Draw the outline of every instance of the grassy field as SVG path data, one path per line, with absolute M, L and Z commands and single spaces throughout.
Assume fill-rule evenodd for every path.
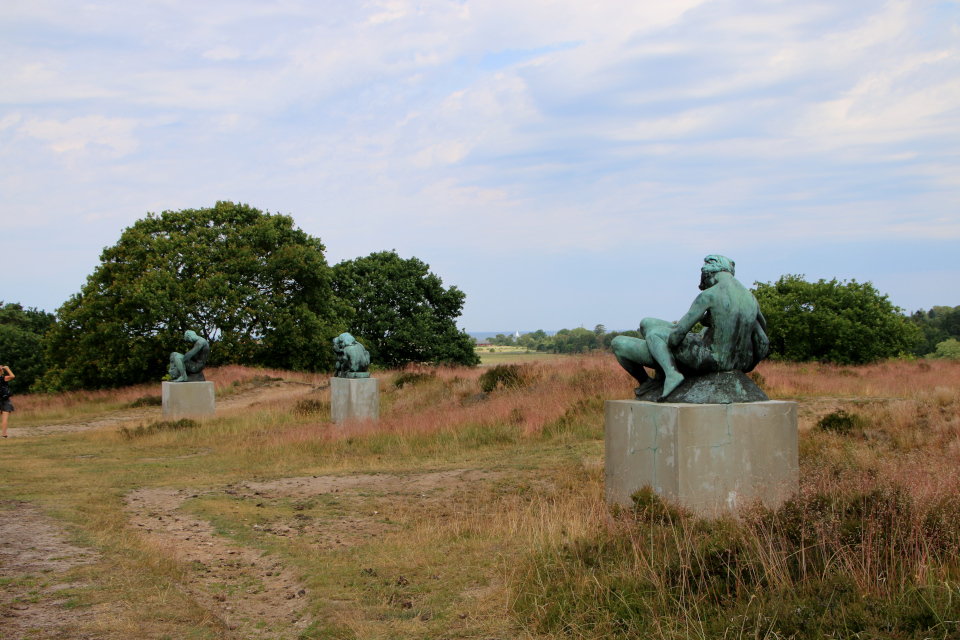
M 638 495 L 636 509 L 608 511 L 603 499 L 603 400 L 630 396 L 634 384 L 610 356 L 541 359 L 523 364 L 522 386 L 481 393 L 478 379 L 488 368 L 381 373 L 381 422 L 330 425 L 329 392 L 324 377 L 230 367 L 210 372 L 217 388 L 218 416 L 198 423 L 162 423 L 155 402 L 159 385 L 104 392 L 14 398 L 13 436 L 0 445 L 1 516 L 32 510 L 66 532 L 65 543 L 90 551 L 86 561 L 64 569 L 3 574 L 4 606 L 21 616 L 36 610 L 60 611 L 60 637 L 137 638 L 960 638 L 960 363 L 892 362 L 856 368 L 764 363 L 757 372 L 770 397 L 800 401 L 801 493 L 777 512 L 750 508 L 734 519 L 702 521 L 649 495 Z M 43 637 L 40 631 L 11 631 L 14 618 L 0 618 L 0 637 Z M 42 431 L 50 425 L 74 431 Z
M 480 357 L 482 366 L 494 365 L 508 363 L 539 362 L 555 361 L 560 358 L 569 357 L 564 355 L 542 352 L 531 351 L 521 347 L 515 347 L 507 346 L 505 347 L 498 346 L 494 347 L 477 348 L 476 352 Z

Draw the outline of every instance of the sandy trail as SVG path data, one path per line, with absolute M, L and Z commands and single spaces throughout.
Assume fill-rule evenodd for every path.
M 293 570 L 284 566 L 280 559 L 253 548 L 241 546 L 216 534 L 211 524 L 179 510 L 183 500 L 196 495 L 188 489 L 144 489 L 130 493 L 126 500 L 131 525 L 141 530 L 144 535 L 180 561 L 188 563 L 192 568 L 182 588 L 199 606 L 208 611 L 225 627 L 235 631 L 238 637 L 285 640 L 297 638 L 313 621 L 306 609 L 306 590 Z
M 211 524 L 180 509 L 186 499 L 201 496 L 190 489 L 153 488 L 134 491 L 126 497 L 126 508 L 131 522 L 148 540 L 191 567 L 182 588 L 202 608 L 209 611 L 218 624 L 233 631 L 240 638 L 296 639 L 311 623 L 306 588 L 295 571 L 285 566 L 281 559 L 258 549 L 244 546 L 217 534 Z M 448 499 L 447 492 L 498 480 L 502 472 L 475 470 L 453 470 L 410 475 L 376 474 L 285 478 L 267 482 L 246 481 L 217 490 L 201 492 L 205 495 L 228 495 L 235 499 L 269 502 L 286 498 L 306 500 L 326 495 L 363 500 L 372 493 L 390 499 L 423 503 L 438 503 Z M 290 519 L 248 526 L 259 534 L 307 541 L 321 551 L 360 545 L 397 527 L 358 504 L 353 504 L 343 516 L 315 518 L 299 514 Z
M 147 423 L 162 419 L 162 411 L 160 407 L 122 409 L 88 416 L 84 419 L 70 422 L 59 421 L 48 424 L 22 426 L 16 425 L 18 414 L 16 410 L 9 418 L 8 434 L 10 438 L 41 436 L 81 432 L 106 427 L 116 427 L 133 422 Z M 317 386 L 306 383 L 291 381 L 273 381 L 266 383 L 248 384 L 234 392 L 216 399 L 216 409 L 218 414 L 243 410 L 255 405 L 297 397 L 315 396 L 319 392 L 329 387 L 325 384 Z
M 94 623 L 96 615 L 90 608 L 72 606 L 71 590 L 88 585 L 73 582 L 68 572 L 71 568 L 98 561 L 99 555 L 96 550 L 79 547 L 67 542 L 65 533 L 55 520 L 46 515 L 38 508 L 27 503 L 13 501 L 0 504 L 0 589 L 0 638 L 13 640 L 43 638 L 93 639 L 99 637 L 81 631 Z

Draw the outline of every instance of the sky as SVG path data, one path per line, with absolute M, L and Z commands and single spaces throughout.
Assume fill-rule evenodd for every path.
M 325 2 L 321 0 L 71 2 L 56 0 L 4 0 L 0 14 L 0 257 L 4 275 L 0 298 L 53 311 L 79 289 L 124 228 L 151 212 L 206 207 L 224 199 L 291 216 L 299 227 L 324 241 L 329 264 L 388 249 L 429 262 L 432 271 L 468 294 L 459 325 L 469 331 L 595 327 L 634 329 L 644 316 L 677 320 L 695 298 L 703 256 L 717 252 L 735 260 L 742 283 L 771 282 L 786 274 L 871 282 L 907 311 L 960 301 L 960 2 L 692 0 L 582 2 L 575 0 Z

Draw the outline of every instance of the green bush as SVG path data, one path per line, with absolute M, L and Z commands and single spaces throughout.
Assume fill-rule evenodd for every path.
M 294 407 L 294 414 L 300 417 L 325 413 L 329 414 L 331 409 L 331 402 L 317 399 L 300 399 Z
M 156 421 L 152 422 L 147 425 L 142 424 L 132 429 L 125 427 L 121 427 L 119 431 L 122 436 L 126 439 L 132 439 L 151 435 L 165 431 L 172 431 L 196 428 L 200 423 L 194 420 L 188 419 L 181 419 L 176 421 Z
M 508 388 L 513 388 L 526 386 L 534 378 L 532 371 L 528 366 L 515 364 L 502 364 L 491 368 L 480 376 L 479 383 L 482 390 L 487 393 L 491 392 L 499 387 Z
M 817 423 L 817 428 L 822 431 L 836 433 L 842 435 L 848 435 L 854 432 L 861 431 L 866 425 L 866 420 L 858 414 L 851 414 L 842 409 L 822 416 Z
M 136 408 L 152 406 L 162 406 L 162 397 L 153 395 L 145 395 L 131 402 L 129 406 L 132 408 Z
M 931 356 L 938 359 L 960 360 L 960 341 L 954 338 L 952 338 L 936 344 L 936 350 Z
M 393 382 L 395 389 L 400 389 L 406 386 L 416 386 L 436 379 L 435 374 L 430 372 L 419 372 L 412 371 L 408 372 L 402 372 L 394 378 Z

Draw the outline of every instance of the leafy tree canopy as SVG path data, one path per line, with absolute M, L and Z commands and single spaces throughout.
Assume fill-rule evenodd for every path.
M 918 356 L 925 356 L 935 352 L 939 344 L 951 338 L 960 338 L 960 306 L 955 307 L 943 306 L 935 306 L 928 311 L 919 310 L 910 315 L 910 319 L 921 331 L 924 336 L 914 350 L 914 354 Z
M 755 293 L 767 322 L 772 356 L 799 361 L 813 360 L 843 364 L 866 363 L 910 352 L 921 339 L 920 332 L 885 295 L 881 294 L 869 283 L 828 281 L 808 282 L 800 275 L 784 275 L 775 283 L 755 283 Z
M 935 351 L 932 355 L 932 357 L 940 359 L 960 360 L 960 342 L 955 338 L 951 338 L 936 345 Z
M 24 308 L 18 303 L 4 303 L 0 300 L 0 364 L 9 365 L 16 376 L 9 384 L 12 393 L 24 393 L 47 371 L 42 342 L 45 335 L 55 322 L 55 315 L 33 308 Z
M 466 295 L 455 286 L 445 289 L 440 278 L 429 271 L 429 265 L 414 257 L 405 260 L 392 251 L 383 251 L 337 264 L 333 268 L 333 289 L 337 296 L 352 308 L 349 331 L 369 349 L 373 363 L 384 366 L 400 366 L 412 362 L 451 363 L 473 366 L 480 362 L 474 350 L 475 341 L 466 333 L 457 329 L 455 319 L 460 316 Z
M 47 359 L 51 367 L 43 383 L 50 389 L 125 385 L 160 378 L 167 370 L 170 352 L 189 349 L 181 335 L 189 328 L 211 341 L 211 365 L 229 362 L 293 369 L 328 370 L 333 368 L 332 338 L 339 330 L 337 307 L 330 290 L 330 272 L 319 240 L 294 227 L 292 217 L 261 212 L 247 205 L 219 201 L 215 207 L 149 214 L 124 231 L 116 245 L 103 250 L 100 263 L 83 288 L 58 310 L 58 323 L 47 339 Z

